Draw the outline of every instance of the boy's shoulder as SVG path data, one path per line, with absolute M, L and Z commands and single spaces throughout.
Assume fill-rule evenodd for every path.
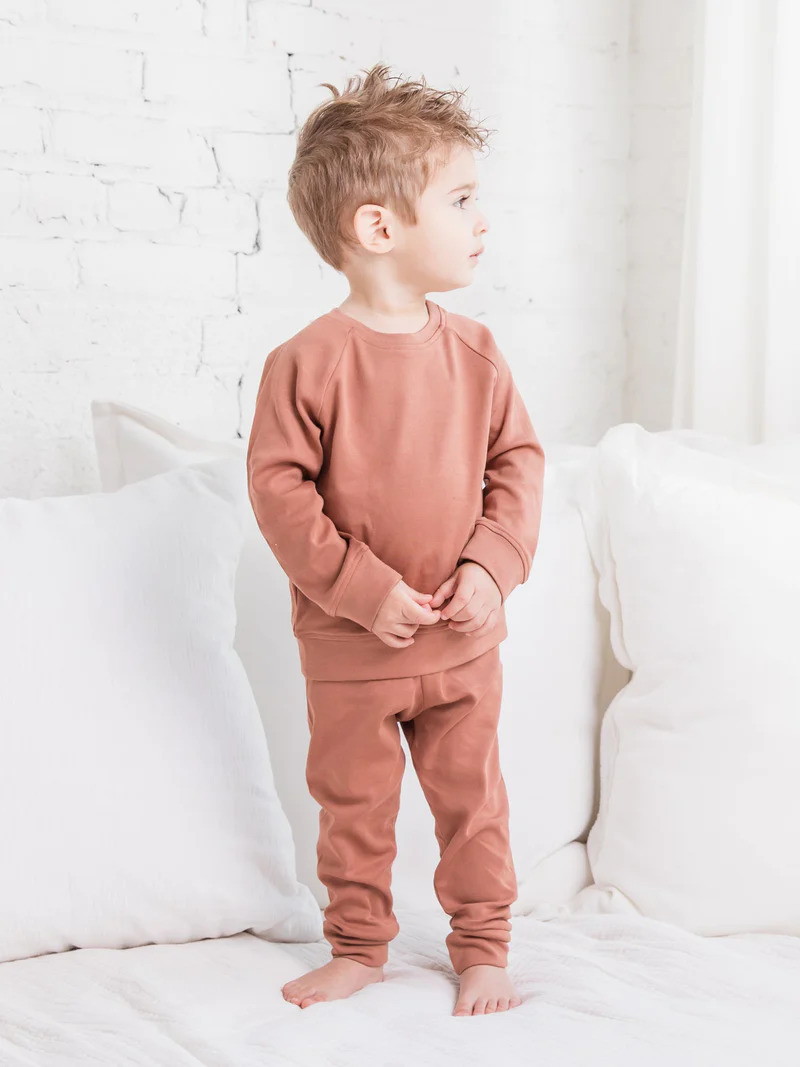
M 317 366 L 329 359 L 336 359 L 341 353 L 347 337 L 348 329 L 334 317 L 325 313 L 316 317 L 279 345 L 278 349 L 299 361 L 310 362 Z
M 265 376 L 270 366 L 281 369 L 281 378 L 292 381 L 294 388 L 310 395 L 322 389 L 342 353 L 348 331 L 332 317 L 323 314 L 308 323 L 292 335 L 275 346 L 267 355 L 264 370 Z
M 479 355 L 485 358 L 496 366 L 500 357 L 498 348 L 490 327 L 485 323 L 462 314 L 452 312 L 448 310 L 446 318 L 447 327 L 454 332 L 465 345 Z

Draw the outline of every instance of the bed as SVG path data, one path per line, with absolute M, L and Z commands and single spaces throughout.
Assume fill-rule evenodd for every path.
M 401 932 L 391 946 L 384 980 L 344 999 L 300 1009 L 281 998 L 281 984 L 327 959 L 325 943 L 275 944 L 247 934 L 177 945 L 151 945 L 122 950 L 80 950 L 2 964 L 0 971 L 0 1059 L 5 1067 L 134 1064 L 144 1067 L 284 1067 L 386 1067 L 501 1064 L 558 1067 L 628 1063 L 653 1067 L 768 1064 L 772 1067 L 797 1067 L 799 1043 L 800 944 L 797 938 L 772 934 L 703 938 L 658 921 L 632 916 L 582 916 L 545 922 L 522 916 L 514 918 L 509 966 L 523 1003 L 508 1012 L 485 1016 L 453 1017 L 457 983 L 442 945 L 448 921 L 434 911 L 397 911 Z
M 518 881 L 508 966 L 522 1005 L 490 1016 L 453 1017 L 458 985 L 444 946 L 449 924 L 432 891 L 436 849 L 431 816 L 407 759 L 392 885 L 400 932 L 391 945 L 384 979 L 346 998 L 301 1009 L 282 998 L 281 985 L 331 958 L 320 924 L 327 896 L 314 871 L 318 809 L 304 787 L 307 730 L 286 583 L 248 515 L 241 443 L 212 442 L 127 405 L 97 401 L 92 407 L 102 491 L 79 497 L 0 501 L 0 635 L 6 655 L 0 682 L 0 845 L 7 860 L 0 892 L 0 1062 L 5 1067 L 109 1064 L 322 1067 L 515 1064 L 770 1065 L 800 1064 L 800 851 L 797 844 L 800 679 L 792 651 L 800 640 L 796 548 L 800 538 L 800 441 L 781 449 L 741 450 L 719 440 L 616 426 L 595 449 L 551 446 L 535 578 L 509 599 L 500 739 Z

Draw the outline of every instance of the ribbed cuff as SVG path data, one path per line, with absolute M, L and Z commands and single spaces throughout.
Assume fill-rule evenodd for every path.
M 360 556 L 332 614 L 348 618 L 370 631 L 381 606 L 391 590 L 402 579 L 402 575 L 379 559 L 369 548 L 365 547 Z
M 527 569 L 524 556 L 513 539 L 501 532 L 498 526 L 485 518 L 476 520 L 474 533 L 467 542 L 459 557 L 459 561 L 470 560 L 478 563 L 488 571 L 499 588 L 501 595 L 501 603 L 505 603 L 508 594 L 527 578 Z

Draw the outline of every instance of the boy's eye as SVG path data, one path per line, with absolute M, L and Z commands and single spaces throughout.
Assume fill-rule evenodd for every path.
M 457 202 L 460 206 L 464 201 L 469 199 L 469 195 L 465 195 L 460 198 Z

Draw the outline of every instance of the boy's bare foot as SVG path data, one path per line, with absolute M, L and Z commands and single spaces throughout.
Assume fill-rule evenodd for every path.
M 327 963 L 285 984 L 282 988 L 283 999 L 305 1008 L 316 1002 L 345 998 L 368 984 L 383 981 L 383 966 L 370 967 L 348 957 L 335 957 Z
M 507 1010 L 521 1004 L 521 998 L 517 995 L 505 968 L 491 965 L 473 965 L 468 967 L 459 975 L 461 989 L 452 1015 L 475 1015 Z

